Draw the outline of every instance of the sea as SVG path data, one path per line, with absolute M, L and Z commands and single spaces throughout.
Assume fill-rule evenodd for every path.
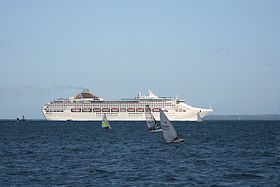
M 180 137 L 185 141 L 181 143 L 165 143 L 162 132 L 149 133 L 145 122 L 111 122 L 112 130 L 105 130 L 101 128 L 101 122 L 60 122 L 41 120 L 29 120 L 18 123 L 16 121 L 0 120 L 0 186 L 280 186 L 280 121 L 244 121 L 240 120 L 232 121 L 211 120 L 202 122 L 174 122 L 173 124 Z

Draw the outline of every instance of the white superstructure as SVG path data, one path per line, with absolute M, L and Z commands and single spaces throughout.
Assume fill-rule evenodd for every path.
M 165 97 L 158 97 L 149 90 L 149 96 L 143 96 L 139 93 L 134 99 L 108 100 L 103 100 L 103 98 L 97 95 L 90 93 L 89 90 L 84 90 L 75 97 L 71 97 L 67 99 L 60 99 L 52 101 L 46 104 L 42 109 L 43 114 L 47 120 L 77 121 L 101 121 L 105 112 L 109 121 L 145 121 L 145 105 L 149 105 L 156 120 L 160 120 L 159 109 L 163 110 L 170 121 L 199 121 L 203 117 L 207 115 L 213 111 L 212 109 L 208 109 L 196 108 L 189 105 L 184 102 L 184 101 L 177 98 Z

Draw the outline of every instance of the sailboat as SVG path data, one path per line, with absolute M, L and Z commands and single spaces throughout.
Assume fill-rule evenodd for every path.
M 145 114 L 147 125 L 150 133 L 151 132 L 161 132 L 162 130 L 159 126 L 155 119 L 151 113 L 151 108 L 150 110 L 149 105 L 146 105 L 145 108 Z
M 163 131 L 163 135 L 165 140 L 165 142 L 170 143 L 175 143 L 182 142 L 185 140 L 183 139 L 179 139 L 179 136 L 173 125 L 169 120 L 162 110 L 160 108 L 160 118 L 161 126 Z
M 112 129 L 106 116 L 106 114 L 104 114 L 102 122 L 102 128 L 110 130 Z

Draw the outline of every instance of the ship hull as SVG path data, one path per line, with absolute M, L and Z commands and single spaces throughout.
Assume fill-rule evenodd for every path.
M 103 117 L 105 113 L 109 121 L 144 121 L 146 120 L 144 112 L 140 113 L 118 112 L 119 113 L 99 112 L 78 112 L 74 113 L 69 110 L 70 111 L 58 112 L 43 112 L 44 115 L 47 120 L 58 121 L 100 121 L 104 118 Z M 194 111 L 186 112 L 181 112 L 169 111 L 165 113 L 170 120 L 171 121 L 198 121 L 197 114 L 198 113 Z M 211 110 L 206 110 L 202 112 L 200 112 L 202 118 L 203 117 L 207 115 L 213 111 Z M 156 120 L 158 121 L 160 120 L 159 113 L 160 112 L 154 112 L 152 113 Z

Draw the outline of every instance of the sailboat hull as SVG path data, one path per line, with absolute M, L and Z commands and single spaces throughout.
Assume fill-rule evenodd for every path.
M 170 141 L 166 141 L 166 143 L 177 143 L 184 142 L 184 139 L 176 139 L 178 140 Z
M 184 139 L 177 139 L 179 140 L 174 141 L 175 143 L 184 142 Z
M 156 132 L 162 132 L 164 130 L 160 129 L 155 129 L 157 130 L 152 130 L 148 131 L 153 133 Z
M 102 128 L 105 130 L 112 130 L 112 128 Z

